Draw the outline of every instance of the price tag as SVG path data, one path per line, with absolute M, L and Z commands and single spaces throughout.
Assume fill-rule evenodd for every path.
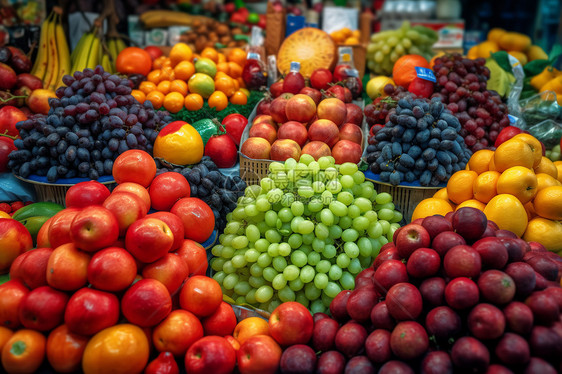
M 510 122 L 510 124 L 514 124 L 518 121 L 518 117 L 516 117 L 512 115 L 508 114 L 508 118 Z
M 432 70 L 427 68 L 421 67 L 415 67 L 415 69 L 417 76 L 418 77 L 422 79 L 430 81 L 435 83 L 436 82 L 436 78 Z

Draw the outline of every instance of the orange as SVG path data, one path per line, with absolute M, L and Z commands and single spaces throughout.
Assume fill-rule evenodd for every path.
M 180 79 L 186 81 L 195 73 L 195 68 L 193 63 L 189 61 L 180 61 L 174 68 L 174 74 L 176 79 Z
M 191 61 L 193 57 L 193 53 L 190 47 L 186 44 L 181 42 L 175 44 L 172 48 L 170 52 L 169 58 L 172 66 L 175 66 L 182 61 Z
M 146 96 L 144 92 L 136 89 L 135 89 L 133 90 L 132 90 L 131 94 L 139 103 L 143 104 L 146 99 Z
M 455 211 L 463 207 L 472 207 L 480 210 L 483 211 L 486 205 L 486 204 L 483 203 L 475 199 L 469 199 L 471 200 L 467 200 L 456 206 Z
M 490 200 L 486 206 L 484 212 L 488 219 L 496 223 L 500 229 L 508 230 L 513 232 L 518 236 L 522 236 L 525 231 L 528 221 L 527 213 L 522 203 L 514 196 L 510 194 L 499 194 Z
M 183 96 L 186 96 L 188 92 L 188 87 L 186 82 L 182 80 L 176 79 L 170 83 L 170 87 L 169 88 L 170 92 L 175 92 L 179 93 Z
M 228 52 L 227 56 L 227 60 L 230 62 L 234 62 L 240 66 L 244 66 L 245 65 L 247 56 L 246 51 L 240 48 L 233 48 Z
M 558 178 L 557 178 L 561 183 L 562 181 L 562 161 L 554 161 L 554 165 L 555 165 L 558 171 Z
M 500 176 L 500 173 L 496 171 L 486 171 L 478 176 L 475 180 L 473 184 L 473 190 L 474 198 L 483 203 L 488 203 L 497 193 L 497 182 Z
M 228 75 L 229 75 L 230 69 L 228 63 L 229 62 L 219 62 L 217 65 L 217 74 L 220 72 L 224 73 Z
M 497 182 L 497 194 L 510 194 L 516 197 L 524 204 L 532 200 L 536 196 L 538 183 L 535 173 L 530 169 L 520 166 L 516 166 L 508 169 L 501 174 Z
M 230 103 L 238 105 L 246 105 L 247 103 L 248 98 L 246 94 L 241 90 L 237 90 L 230 98 Z
M 240 88 L 239 91 L 243 92 L 249 99 L 250 93 L 250 91 L 246 88 Z
M 523 239 L 528 242 L 533 241 L 537 242 L 545 246 L 547 250 L 554 251 L 562 251 L 562 223 L 540 217 L 534 217 L 528 224 L 527 229 L 524 234 Z
M 162 68 L 164 61 L 169 60 L 169 58 L 165 56 L 160 56 L 153 61 L 152 68 L 154 69 L 158 69 Z
M 252 317 L 241 320 L 236 326 L 233 333 L 233 337 L 242 345 L 247 339 L 255 335 L 269 335 L 269 325 L 267 321 L 261 318 L 257 317 Z
M 456 204 L 459 204 L 466 200 L 473 199 L 473 187 L 474 181 L 478 176 L 477 172 L 470 170 L 462 170 L 453 174 L 449 180 L 447 184 L 447 193 L 450 200 Z
M 494 151 L 486 149 L 482 149 L 474 153 L 469 160 L 468 165 L 470 170 L 474 171 L 479 174 L 489 170 L 489 165 L 490 161 L 494 155 Z
M 28 373 L 36 372 L 44 360 L 45 355 L 46 339 L 44 335 L 37 331 L 28 329 L 22 329 L 15 332 L 4 345 L 1 354 L 1 362 L 5 371 L 11 373 Z
M 520 140 L 523 141 L 529 145 L 533 151 L 534 159 L 533 167 L 537 167 L 541 161 L 542 157 L 542 146 L 539 140 L 529 134 L 522 133 L 514 136 L 512 139 Z
M 537 193 L 533 202 L 537 215 L 542 216 L 540 217 L 556 220 L 562 220 L 562 186 L 552 186 L 544 188 Z
M 140 373 L 144 369 L 148 362 L 149 354 L 149 345 L 148 340 L 144 332 L 140 327 L 130 324 L 119 324 L 102 330 L 92 337 L 86 346 L 83 357 L 82 366 L 85 374 L 96 373 Z
M 3 211 L 0 211 L 0 218 L 6 218 L 10 219 L 13 217 L 11 216 L 10 215 L 10 214 Z
M 171 81 L 175 79 L 175 74 L 173 68 L 166 66 L 164 66 L 161 70 L 161 81 L 163 80 L 167 80 Z
M 147 100 L 151 102 L 154 108 L 154 109 L 158 109 L 162 107 L 165 95 L 161 92 L 157 90 L 156 90 L 147 94 L 146 99 Z
M 154 329 L 152 335 L 152 340 L 156 349 L 160 352 L 168 351 L 177 357 L 184 356 L 191 345 L 198 340 L 203 337 L 204 333 L 203 327 L 199 319 L 192 313 L 186 310 L 178 309 L 173 311 L 161 322 Z
M 529 202 L 523 205 L 526 211 L 528 218 L 529 221 L 535 217 L 536 217 L 536 213 L 532 202 Z
M 146 95 L 156 90 L 157 90 L 156 84 L 152 82 L 148 81 L 142 81 L 139 86 L 139 90 L 143 92 Z
M 162 80 L 162 71 L 161 69 L 157 69 L 152 71 L 147 75 L 147 81 L 157 84 Z
M 165 60 L 164 60 L 162 64 L 162 69 L 167 68 L 171 68 L 173 67 L 172 64 L 171 60 L 169 58 Z
M 228 62 L 229 69 L 230 73 L 229 75 L 233 78 L 241 78 L 243 69 L 243 65 L 239 65 L 238 63 L 234 62 Z
M 237 78 L 236 77 L 236 81 L 240 84 L 239 85 L 240 88 L 244 88 L 245 90 L 246 86 L 246 85 L 244 81 L 241 77 Z M 246 96 L 249 96 L 249 92 L 248 90 L 248 95 Z
M 490 171 L 495 171 L 497 170 L 495 166 L 495 164 L 494 157 L 491 158 L 491 159 L 488 167 Z
M 222 63 L 227 62 L 227 59 L 225 55 L 224 54 L 224 53 L 219 52 L 218 54 L 217 63 Z
M 0 354 L 4 346 L 12 336 L 13 336 L 14 332 L 6 327 L 2 326 L 0 326 Z
M 218 111 L 222 111 L 224 109 L 228 106 L 228 99 L 224 92 L 219 91 L 215 91 L 209 96 L 208 101 L 209 107 L 214 108 Z
M 233 95 L 236 91 L 234 81 L 235 83 L 235 80 L 226 75 L 222 75 L 222 73 L 219 77 L 218 73 L 215 79 L 215 90 L 223 92 L 227 97 L 229 97 Z
M 204 103 L 202 96 L 196 93 L 190 93 L 185 97 L 184 104 L 185 108 L 190 111 L 195 111 L 200 109 L 203 107 Z
M 67 325 L 63 324 L 51 331 L 47 339 L 46 352 L 48 361 L 56 372 L 68 373 L 75 372 L 79 370 L 84 350 L 90 338 L 75 334 L 69 331 Z
M 184 96 L 178 92 L 169 92 L 165 97 L 163 103 L 164 108 L 169 112 L 174 114 L 180 111 L 184 106 Z
M 170 88 L 171 82 L 168 80 L 164 80 L 157 84 L 157 90 L 164 94 L 165 95 L 169 93 L 170 92 Z
M 538 184 L 537 188 L 537 192 L 543 189 L 544 188 L 554 186 L 558 186 L 562 185 L 558 180 L 554 178 L 550 175 L 543 173 L 537 173 L 536 176 Z
M 203 58 L 208 58 L 214 62 L 217 63 L 218 61 L 218 53 L 216 49 L 211 47 L 205 47 L 202 52 L 201 50 L 200 56 Z
M 513 166 L 521 166 L 532 169 L 534 164 L 534 154 L 533 150 L 529 144 L 523 141 L 513 138 L 501 144 L 496 150 L 494 154 L 494 163 L 497 171 L 502 172 Z
M 448 201 L 442 199 L 436 198 L 429 198 L 421 201 L 416 207 L 413 212 L 411 222 L 419 218 L 425 218 L 425 217 L 438 214 L 439 215 L 445 216 L 448 212 L 452 212 L 454 209 Z
M 556 165 L 549 159 L 546 157 L 542 156 L 541 159 L 540 163 L 534 168 L 535 173 L 544 173 L 549 175 L 556 179 L 558 179 L 558 169 Z
M 448 200 L 448 196 L 446 187 L 444 187 L 437 191 L 433 196 L 433 198 L 443 199 L 444 200 Z

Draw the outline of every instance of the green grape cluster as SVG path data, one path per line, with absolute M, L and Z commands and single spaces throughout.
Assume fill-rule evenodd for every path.
M 388 30 L 375 33 L 371 36 L 371 40 L 367 48 L 367 66 L 373 73 L 381 75 L 391 75 L 393 70 L 394 64 L 402 55 L 413 54 L 424 56 L 429 62 L 433 55 L 432 46 L 438 40 L 438 36 L 436 32 L 424 26 L 411 26 L 409 21 L 404 21 L 401 27 L 395 30 Z
M 237 304 L 249 304 L 271 312 L 282 302 L 296 301 L 306 306 L 313 312 L 325 312 L 333 298 L 341 291 L 355 289 L 355 275 L 370 266 L 384 244 L 392 240 L 393 234 L 400 226 L 402 214 L 396 210 L 389 193 L 377 193 L 372 183 L 367 180 L 356 164 L 346 163 L 336 166 L 333 157 L 321 157 L 317 162 L 309 155 L 303 154 L 298 162 L 294 159 L 288 159 L 284 163 L 274 162 L 270 164 L 268 177 L 262 179 L 259 185 L 247 186 L 244 196 L 239 197 L 237 208 L 227 215 L 227 225 L 217 244 L 212 249 L 211 267 L 214 273 L 213 278 L 221 284 L 224 294 L 234 299 Z

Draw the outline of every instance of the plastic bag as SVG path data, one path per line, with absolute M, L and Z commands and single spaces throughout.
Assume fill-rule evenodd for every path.
M 530 132 L 535 137 L 544 143 L 548 149 L 560 143 L 562 135 L 562 121 L 558 120 L 561 113 L 561 108 L 557 103 L 557 98 L 555 93 L 550 91 L 545 91 L 519 102 L 519 116 L 516 126 Z
M 0 173 L 0 201 L 4 202 L 21 201 L 36 201 L 36 195 L 34 187 L 30 184 L 22 181 L 10 173 Z

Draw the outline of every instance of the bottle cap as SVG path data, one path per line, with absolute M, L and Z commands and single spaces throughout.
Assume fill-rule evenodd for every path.
M 290 67 L 290 71 L 300 71 L 300 62 L 293 61 L 292 63 L 291 61 Z

